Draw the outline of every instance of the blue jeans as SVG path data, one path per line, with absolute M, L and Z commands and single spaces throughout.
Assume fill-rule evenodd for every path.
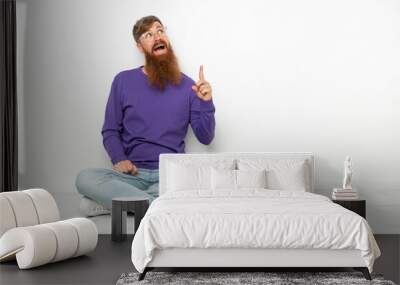
M 78 173 L 75 183 L 76 187 L 79 193 L 93 200 L 110 210 L 112 205 L 112 199 L 115 197 L 144 197 L 149 199 L 150 203 L 159 196 L 159 173 L 158 169 L 150 169 L 138 168 L 138 173 L 135 175 L 126 174 L 111 169 L 97 168 L 87 168 Z

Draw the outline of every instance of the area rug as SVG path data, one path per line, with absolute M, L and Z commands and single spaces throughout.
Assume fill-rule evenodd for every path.
M 155 284 L 160 285 L 169 284 L 173 285 L 196 284 L 211 284 L 215 285 L 220 284 L 224 285 L 261 284 L 273 285 L 312 284 L 345 285 L 349 284 L 364 284 L 395 285 L 394 281 L 384 280 L 383 275 L 372 274 L 373 281 L 366 280 L 361 272 L 157 272 L 151 271 L 146 274 L 145 279 L 138 281 L 139 273 L 125 273 L 121 275 L 116 284 L 117 285 Z

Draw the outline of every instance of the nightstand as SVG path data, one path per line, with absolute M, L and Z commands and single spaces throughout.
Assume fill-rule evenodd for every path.
M 366 200 L 332 200 L 333 202 L 338 204 L 347 209 L 352 211 L 356 213 L 364 218 L 366 218 Z
M 136 233 L 141 221 L 145 214 L 149 206 L 149 198 L 131 197 L 117 197 L 112 199 L 112 211 L 111 215 L 112 221 L 112 241 L 124 241 L 127 237 L 127 211 L 134 213 L 135 233 Z

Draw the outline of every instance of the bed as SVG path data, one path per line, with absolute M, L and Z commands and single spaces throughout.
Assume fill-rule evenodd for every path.
M 212 267 L 235 268 L 244 272 L 246 268 L 295 267 L 350 267 L 362 271 L 366 279 L 370 279 L 374 261 L 379 256 L 380 252 L 367 221 L 360 216 L 334 203 L 327 197 L 314 193 L 314 158 L 312 153 L 234 153 L 204 153 L 160 154 L 160 196 L 151 205 L 134 236 L 131 255 L 133 264 L 140 274 L 139 279 L 143 279 L 148 271 L 155 268 Z

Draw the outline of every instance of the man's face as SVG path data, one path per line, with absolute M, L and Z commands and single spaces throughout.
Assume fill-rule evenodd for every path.
M 147 31 L 143 33 L 139 39 L 139 43 L 137 45 L 140 51 L 153 57 L 162 57 L 168 53 L 170 45 L 169 41 L 165 33 L 164 27 L 158 22 L 154 22 L 151 27 Z

